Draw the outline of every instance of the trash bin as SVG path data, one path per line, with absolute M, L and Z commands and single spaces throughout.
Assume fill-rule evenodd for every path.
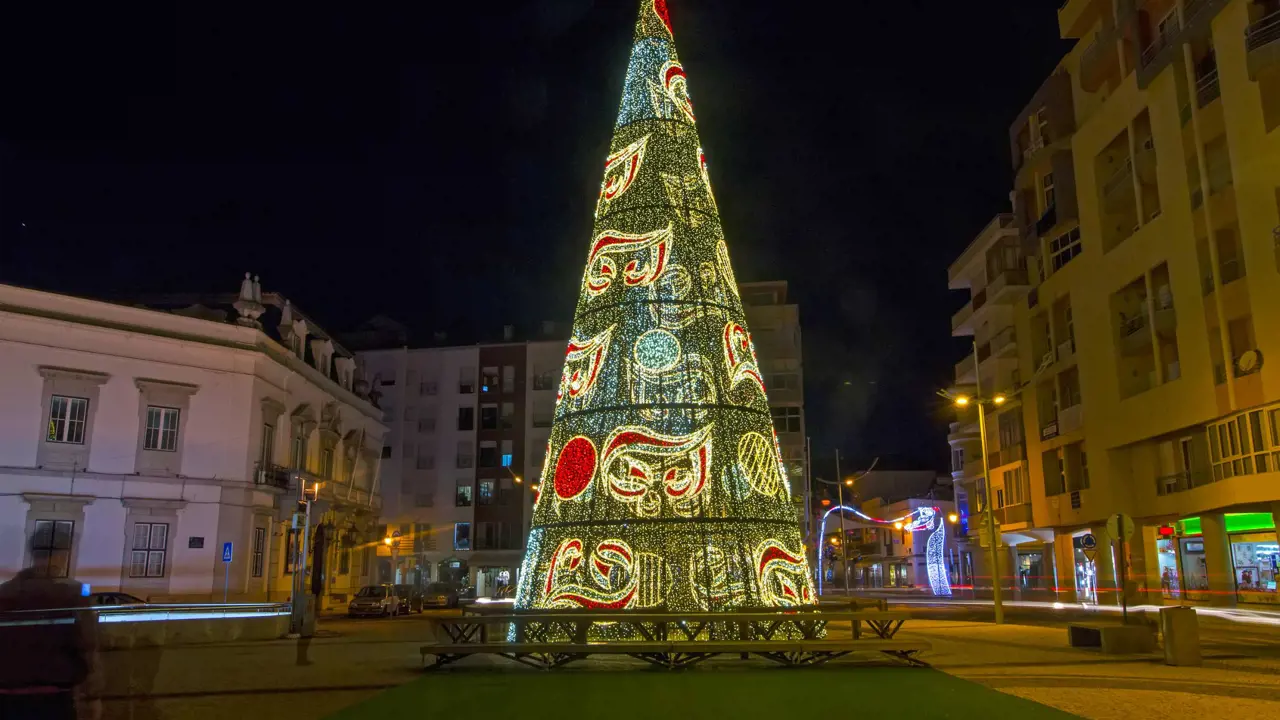
M 1176 666 L 1198 666 L 1202 664 L 1198 632 L 1198 619 L 1194 608 L 1182 606 L 1162 608 L 1159 612 L 1166 664 Z

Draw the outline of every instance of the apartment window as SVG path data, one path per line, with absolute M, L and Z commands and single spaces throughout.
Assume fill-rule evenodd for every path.
M 516 367 L 507 365 L 502 368 L 502 391 L 505 393 L 511 393 L 516 391 Z
M 955 473 L 963 472 L 964 466 L 964 453 L 963 448 L 957 448 L 952 450 L 952 472 Z
M 252 577 L 262 577 L 264 569 L 265 548 L 266 542 L 266 528 L 262 527 L 254 527 L 252 537 L 251 560 L 251 571 Z
M 457 417 L 457 430 L 462 431 L 469 431 L 474 429 L 474 407 L 459 407 Z
M 461 523 L 455 523 L 454 530 L 454 550 L 471 550 L 471 524 L 466 522 Z
M 434 396 L 438 394 L 438 384 L 434 381 L 422 381 L 419 385 L 419 394 L 423 396 Z
M 457 483 L 455 497 L 455 505 L 458 507 L 471 507 L 473 500 L 473 488 L 471 480 L 459 480 Z
M 274 447 L 275 429 L 273 425 L 268 423 L 264 423 L 262 429 L 260 462 L 264 468 L 274 463 Z
M 472 446 L 471 441 L 458 441 L 457 447 L 456 468 L 471 468 L 474 464 L 474 457 L 472 451 Z
M 1036 114 L 1037 129 L 1040 142 L 1046 145 L 1051 143 L 1049 118 L 1047 108 L 1041 108 Z
M 47 441 L 62 443 L 83 444 L 85 440 L 85 431 L 87 424 L 88 399 L 84 398 L 52 395 L 47 435 Z
M 496 442 L 490 441 L 485 441 L 480 444 L 479 450 L 478 465 L 483 468 L 492 468 L 500 466 L 498 448 Z
M 495 488 L 496 484 L 494 480 L 479 480 L 478 505 L 492 505 L 495 493 Z
M 797 433 L 802 431 L 801 424 L 801 409 L 798 407 L 773 407 L 771 410 L 772 419 L 776 430 L 780 433 Z
M 297 434 L 293 437 L 291 451 L 291 467 L 295 469 L 306 470 L 307 443 L 305 438 L 301 434 L 302 431 L 299 429 Z
M 179 410 L 175 408 L 148 406 L 146 410 L 146 416 L 144 434 L 144 448 L 148 450 L 172 452 L 176 451 L 177 445 L 179 418 Z
M 770 390 L 800 390 L 799 374 L 795 373 L 781 373 L 770 376 L 767 383 Z
M 500 449 L 501 463 L 502 467 L 510 467 L 513 462 L 513 440 L 502 440 Z
M 165 523 L 134 523 L 130 569 L 130 578 L 156 578 L 164 576 L 169 525 Z
M 1004 495 L 1003 499 L 1010 505 L 1022 504 L 1031 501 L 1024 487 L 1024 483 L 1023 468 L 1020 466 L 1011 470 L 1006 470 L 1003 474 Z
M 1079 226 L 1051 240 L 1049 245 L 1052 270 L 1057 271 L 1074 258 L 1080 254 L 1082 247 Z
M 557 389 L 559 379 L 558 374 L 553 370 L 543 369 L 535 366 L 533 373 L 533 390 L 538 391 L 545 391 Z
M 417 470 L 427 470 L 435 468 L 435 460 L 434 455 L 430 453 L 426 446 L 421 446 L 418 451 L 415 465 Z
M 499 376 L 497 367 L 486 367 L 481 369 L 481 392 L 485 393 L 498 391 Z
M 499 410 L 497 404 L 487 404 L 481 406 L 480 413 L 480 430 L 494 430 L 498 429 L 498 420 Z
M 331 447 L 324 447 L 321 452 L 321 459 L 320 476 L 325 479 L 330 480 L 334 479 L 334 449 Z
M 1043 211 L 1047 212 L 1049 208 L 1055 207 L 1056 198 L 1053 173 L 1047 173 L 1042 177 L 1041 188 L 1042 186 Z
M 347 575 L 350 571 L 350 550 L 346 548 L 341 548 L 338 553 L 338 568 L 337 573 L 340 575 Z
M 508 402 L 501 403 L 500 418 L 500 425 L 502 429 L 512 429 L 515 424 L 515 407 L 514 403 Z
M 382 459 L 388 459 L 392 457 L 393 451 L 393 447 L 390 445 L 384 445 L 382 449 L 381 456 Z
M 1276 442 L 1279 433 L 1276 424 L 1280 417 L 1279 410 L 1256 410 L 1239 415 L 1227 421 L 1211 425 L 1208 430 L 1214 481 L 1228 479 L 1236 476 L 1267 472 L 1280 469 L 1280 443 Z M 1269 419 L 1271 427 L 1268 433 L 1267 423 Z
M 461 368 L 459 380 L 459 394 L 473 394 L 475 390 L 474 370 L 470 368 Z
M 36 520 L 31 549 L 32 571 L 37 577 L 54 578 L 68 578 L 71 561 L 72 544 L 74 533 L 74 520 Z
M 418 420 L 417 427 L 419 433 L 427 434 L 435 432 L 436 426 L 436 419 L 433 413 L 431 416 L 421 418 Z

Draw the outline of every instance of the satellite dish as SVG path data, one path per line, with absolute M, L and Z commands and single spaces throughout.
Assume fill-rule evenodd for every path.
M 1236 361 L 1236 369 L 1239 374 L 1247 374 L 1255 372 L 1259 369 L 1262 363 L 1262 357 L 1259 351 L 1255 350 L 1250 350 L 1243 353 Z

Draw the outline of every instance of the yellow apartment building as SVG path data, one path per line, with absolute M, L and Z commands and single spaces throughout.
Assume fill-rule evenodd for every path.
M 1058 12 L 1061 35 L 1078 40 L 1009 129 L 1014 176 L 1013 215 L 1031 286 L 1014 308 L 1019 406 L 1023 416 L 1031 518 L 1015 533 L 1000 514 L 1004 586 L 1021 584 L 1020 568 L 1037 558 L 1048 589 L 1061 601 L 1116 603 L 1123 584 L 1131 601 L 1233 605 L 1278 604 L 1276 519 L 1280 517 L 1280 128 L 1280 0 L 1068 0 Z M 1111 545 L 1104 522 L 1117 511 L 1134 517 L 1137 529 L 1124 550 Z M 1130 569 L 1128 584 L 1120 583 L 1119 554 Z M 999 490 L 1002 475 L 993 465 L 993 489 Z

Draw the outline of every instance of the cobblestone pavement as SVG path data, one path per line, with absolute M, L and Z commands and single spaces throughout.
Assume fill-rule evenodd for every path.
M 105 718 L 194 720 L 271 718 L 275 720 L 313 720 L 421 676 L 418 648 L 427 638 L 427 627 L 419 615 L 405 618 L 324 622 L 321 636 L 306 643 L 295 641 L 248 642 L 105 653 L 106 683 Z M 921 657 L 939 670 L 1011 694 L 1097 720 L 1130 719 L 1138 708 L 1176 708 L 1180 715 L 1204 710 L 1221 716 L 1280 717 L 1280 658 L 1269 652 L 1207 651 L 1204 668 L 1165 667 L 1160 656 L 1107 656 L 1066 647 L 1066 631 L 1061 627 L 1006 625 L 961 621 L 912 619 L 903 627 L 902 636 L 929 639 L 934 649 Z M 483 663 L 512 672 L 536 672 L 499 660 Z M 603 661 L 598 669 L 626 670 L 629 661 Z M 831 627 L 832 634 L 849 633 L 848 624 Z

